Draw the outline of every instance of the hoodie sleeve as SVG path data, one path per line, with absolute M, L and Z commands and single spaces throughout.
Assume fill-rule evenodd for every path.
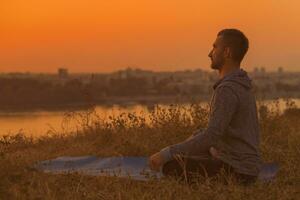
M 229 125 L 233 115 L 237 109 L 238 103 L 238 98 L 231 88 L 227 86 L 221 86 L 221 85 L 216 88 L 214 97 L 212 102 L 211 109 L 208 126 L 206 130 L 201 133 L 196 135 L 190 139 L 185 141 L 165 148 L 161 150 L 161 154 L 165 162 L 169 161 L 174 156 L 178 154 L 187 156 L 191 156 L 204 155 L 209 153 L 209 147 L 214 146 L 223 135 L 226 129 Z

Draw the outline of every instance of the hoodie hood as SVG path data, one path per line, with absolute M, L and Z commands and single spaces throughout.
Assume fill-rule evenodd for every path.
M 251 80 L 248 76 L 247 72 L 242 69 L 238 69 L 232 72 L 233 73 L 228 74 L 221 79 L 216 82 L 213 87 L 213 89 L 216 89 L 219 84 L 226 82 L 232 82 L 237 83 L 244 87 L 244 88 L 248 90 L 252 88 Z

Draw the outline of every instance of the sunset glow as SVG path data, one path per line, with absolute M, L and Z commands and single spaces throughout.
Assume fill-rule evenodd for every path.
M 265 66 L 267 70 L 275 70 L 281 65 L 285 70 L 300 71 L 300 17 L 299 13 L 300 1 L 296 0 L 255 0 L 251 1 L 222 0 L 218 1 L 182 0 L 85 0 L 42 0 L 2 0 L 0 4 L 0 72 L 20 71 L 45 72 L 55 72 L 58 67 L 65 66 L 72 72 L 108 72 L 124 68 L 129 66 L 158 71 L 163 70 L 177 70 L 201 68 L 209 70 L 209 59 L 207 55 L 218 31 L 224 28 L 232 27 L 241 29 L 248 37 L 250 41 L 250 48 L 243 66 L 250 71 L 253 67 Z

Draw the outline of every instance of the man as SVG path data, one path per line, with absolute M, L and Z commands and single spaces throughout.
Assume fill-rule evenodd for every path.
M 190 158 L 185 161 L 186 166 L 186 171 L 195 171 L 196 169 L 203 175 L 214 176 L 223 168 L 229 169 L 234 174 L 244 182 L 254 182 L 259 173 L 261 164 L 259 148 L 259 129 L 255 98 L 251 91 L 252 86 L 251 81 L 244 70 L 240 68 L 241 63 L 248 49 L 248 39 L 242 32 L 236 29 L 224 29 L 218 33 L 217 37 L 209 54 L 211 61 L 211 68 L 219 72 L 219 79 L 213 87 L 214 91 L 211 102 L 209 122 L 207 129 L 200 131 L 183 142 L 164 148 L 159 152 L 152 155 L 149 160 L 150 167 L 154 170 L 159 170 L 163 167 L 163 171 L 166 175 L 170 169 L 175 168 L 177 173 L 183 173 L 182 169 L 178 171 L 178 167 L 182 166 L 177 158 Z

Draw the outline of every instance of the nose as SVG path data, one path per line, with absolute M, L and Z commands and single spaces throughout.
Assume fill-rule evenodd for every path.
M 208 57 L 210 57 L 211 59 L 212 55 L 212 50 L 211 50 L 208 55 Z

